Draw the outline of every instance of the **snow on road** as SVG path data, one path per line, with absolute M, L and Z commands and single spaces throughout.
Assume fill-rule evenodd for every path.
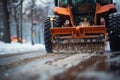
M 29 43 L 22 43 L 24 44 L 18 43 L 13 43 L 7 44 L 9 43 L 0 42 L 0 55 L 7 54 L 13 54 L 25 52 L 36 51 L 46 52 L 45 51 L 45 46 L 41 44 L 37 44 L 33 45 Z
M 87 59 L 91 56 L 95 54 L 81 53 L 83 54 L 76 54 L 72 55 L 68 54 L 48 54 L 44 57 L 40 57 L 40 58 L 29 62 L 25 64 L 22 64 L 17 67 L 15 67 L 5 71 L 6 72 L 0 73 L 0 78 L 4 80 L 8 78 L 10 79 L 8 80 L 30 80 L 29 78 L 34 77 L 37 75 L 38 80 L 51 80 L 49 79 L 50 77 L 50 76 L 60 73 L 64 71 L 73 66 L 79 65 L 78 64 L 82 61 Z M 36 80 L 37 79 L 33 79 L 31 80 Z M 7 73 L 7 78 L 6 76 Z M 24 74 L 24 78 L 23 76 Z

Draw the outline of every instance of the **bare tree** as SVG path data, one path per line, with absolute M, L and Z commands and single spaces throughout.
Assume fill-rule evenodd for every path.
M 10 4 L 9 8 L 11 12 L 11 16 L 12 15 L 16 23 L 16 28 L 17 38 L 18 42 L 22 42 L 22 6 L 23 0 L 17 1 L 18 0 L 13 0 L 11 6 Z M 21 40 L 20 38 L 21 36 Z
M 23 4 L 23 0 L 21 0 L 21 4 L 19 5 L 21 5 L 20 14 L 20 29 L 21 41 L 20 42 L 22 43 L 23 38 L 22 34 L 23 36 L 22 31 L 22 21 L 23 17 L 22 14 Z
M 9 15 L 7 1 L 9 0 L 2 0 L 3 8 L 4 12 L 3 10 L 4 16 L 4 34 L 3 39 L 6 43 L 10 43 L 11 42 L 10 37 L 10 26 L 9 22 L 10 24 Z
M 33 29 L 34 25 L 33 20 L 34 22 L 34 15 L 33 17 L 34 13 L 33 14 L 35 7 L 35 1 L 37 0 L 32 0 L 31 11 L 31 22 L 32 20 L 31 24 L 32 22 L 31 26 L 32 24 L 31 29 L 31 39 L 32 45 L 34 45 L 34 41 L 33 38 L 35 33 Z

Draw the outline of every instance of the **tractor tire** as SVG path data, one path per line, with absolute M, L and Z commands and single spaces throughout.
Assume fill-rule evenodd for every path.
M 52 49 L 51 34 L 50 29 L 51 27 L 50 18 L 47 18 L 45 21 L 44 34 L 45 46 L 47 54 L 48 53 L 52 53 L 53 52 Z
M 116 41 L 118 42 L 111 41 L 109 42 L 111 51 L 120 51 L 120 42 Z
M 110 44 L 110 47 L 111 51 L 120 51 L 120 14 L 116 14 L 118 15 L 113 15 L 109 18 L 109 22 L 107 30 L 108 31 L 108 35 Z

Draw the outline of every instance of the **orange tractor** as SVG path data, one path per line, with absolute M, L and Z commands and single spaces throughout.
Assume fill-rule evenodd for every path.
M 95 52 L 104 51 L 105 47 L 105 43 L 109 35 L 111 51 L 112 50 L 120 50 L 120 48 L 114 46 L 119 42 L 115 42 L 116 40 L 120 41 L 118 39 L 120 36 L 115 40 L 111 38 L 112 29 L 111 29 L 113 26 L 110 21 L 112 21 L 113 18 L 108 18 L 110 17 L 114 17 L 116 16 L 110 14 L 113 13 L 117 12 L 112 0 L 55 0 L 55 3 L 56 7 L 54 8 L 54 12 L 55 16 L 53 17 L 48 17 L 45 22 L 44 36 L 45 38 L 45 46 L 47 53 L 57 52 L 62 53 L 68 53 L 87 52 Z M 113 38 L 113 35 L 112 37 Z

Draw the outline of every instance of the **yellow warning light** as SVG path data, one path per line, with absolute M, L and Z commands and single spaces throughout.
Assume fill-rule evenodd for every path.
M 52 18 L 51 16 L 50 21 L 53 22 L 54 20 L 53 16 Z

